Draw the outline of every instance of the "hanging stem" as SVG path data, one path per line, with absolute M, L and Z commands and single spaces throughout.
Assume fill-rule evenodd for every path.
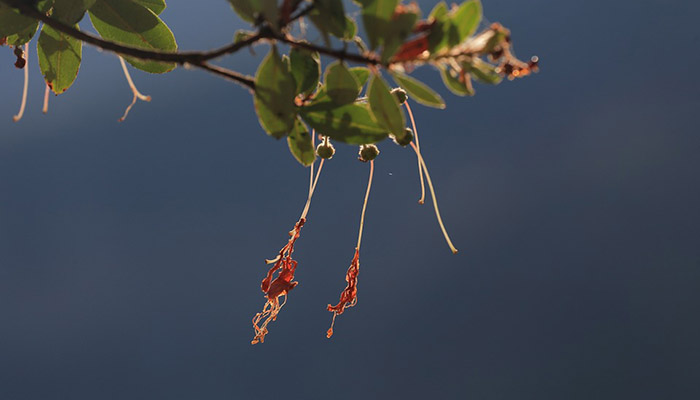
M 362 237 L 365 214 L 371 187 L 374 169 L 373 159 L 370 162 L 370 172 L 365 196 L 360 220 L 360 224 L 357 244 L 352 261 L 346 273 L 346 278 L 347 286 L 341 293 L 339 302 L 334 306 L 330 304 L 326 308 L 333 313 L 332 321 L 330 328 L 326 331 L 327 338 L 331 338 L 334 332 L 334 324 L 337 316 L 343 313 L 346 308 L 355 306 L 357 299 L 357 286 L 359 271 L 359 253 Z
M 417 151 L 420 152 L 420 147 L 418 133 L 414 118 L 410 107 L 407 99 L 404 104 L 408 112 L 411 122 L 413 130 Z M 425 194 L 425 188 L 423 176 L 423 170 L 422 165 L 419 159 L 417 160 L 418 166 L 419 176 L 421 187 L 421 196 L 417 203 L 424 204 Z
M 358 239 L 356 249 L 359 252 L 362 236 L 365 216 L 368 200 L 372 183 L 374 168 L 374 162 L 372 159 L 370 162 L 370 171 L 368 183 L 364 200 L 361 216 L 359 230 Z
M 453 253 L 456 254 L 458 251 L 452 243 L 444 225 L 439 211 L 437 200 L 432 182 L 426 165 L 424 160 L 419 151 L 415 143 L 410 143 L 415 152 L 425 172 L 425 176 L 427 180 L 433 203 L 436 216 L 441 229 L 447 243 Z
M 50 87 L 47 82 L 44 95 L 44 99 L 43 103 L 42 112 L 43 114 L 47 114 L 48 112 L 49 96 L 50 92 Z
M 18 122 L 23 116 L 25 110 L 27 98 L 28 88 L 29 73 L 28 56 L 29 51 L 26 51 L 29 45 L 25 44 L 23 47 L 25 64 L 24 67 L 24 81 L 22 97 L 20 109 L 17 115 L 13 116 L 13 121 Z
M 151 96 L 141 94 L 136 87 L 131 77 L 124 60 L 120 55 L 119 58 L 125 77 L 133 94 L 133 98 L 131 103 L 127 107 L 122 117 L 117 121 L 121 122 L 125 120 L 129 113 L 131 109 L 135 104 L 137 100 L 149 102 L 151 101 Z
M 310 168 L 310 172 L 309 191 L 307 201 L 304 208 L 302 213 L 300 219 L 305 219 L 310 207 L 312 197 L 319 179 L 324 163 L 325 159 L 322 158 L 320 162 L 318 170 L 314 179 L 314 173 L 313 162 Z M 311 137 L 312 135 L 312 147 L 314 146 L 315 142 L 314 138 L 315 134 L 315 130 L 312 130 Z

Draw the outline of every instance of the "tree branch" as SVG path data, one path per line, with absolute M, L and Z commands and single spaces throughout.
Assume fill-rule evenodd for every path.
M 58 31 L 66 34 L 91 45 L 122 55 L 147 60 L 166 62 L 172 62 L 180 64 L 188 63 L 194 65 L 228 54 L 234 53 L 263 39 L 272 37 L 272 31 L 264 27 L 257 33 L 241 41 L 235 42 L 211 51 L 165 52 L 150 50 L 119 44 L 81 31 L 71 26 L 52 18 L 37 10 L 32 6 L 21 0 L 0 0 L 0 3 L 4 3 L 19 10 L 22 14 L 40 21 Z

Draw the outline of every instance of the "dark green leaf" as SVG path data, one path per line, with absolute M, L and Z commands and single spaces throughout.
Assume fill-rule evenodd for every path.
M 157 15 L 161 14 L 165 10 L 166 6 L 165 0 L 131 0 L 143 6 L 148 8 L 152 11 Z
M 148 8 L 130 1 L 120 0 L 97 0 L 89 12 L 90 18 L 94 27 L 103 38 L 132 46 L 151 50 L 168 51 L 177 51 L 177 45 L 173 34 L 164 22 Z M 131 57 L 123 57 L 133 66 L 144 71 L 154 73 L 163 73 L 168 72 L 175 68 L 177 64 L 142 60 Z
M 47 25 L 44 25 L 40 34 L 37 47 L 38 51 L 39 65 L 47 83 L 56 94 L 60 94 L 66 91 L 73 83 L 77 75 L 80 66 L 82 55 L 82 42 L 56 30 Z
M 349 17 L 345 16 L 346 22 L 346 26 L 342 39 L 346 41 L 351 41 L 357 34 L 357 25 L 353 19 Z
M 448 89 L 453 93 L 460 96 L 474 95 L 474 92 L 469 74 L 464 73 L 464 81 L 460 81 L 458 74 L 453 70 L 448 70 L 442 67 L 440 70 L 443 82 Z
M 261 18 L 269 23 L 274 29 L 278 29 L 279 10 L 276 0 L 228 0 L 229 2 L 240 17 L 244 20 L 255 25 L 258 21 L 257 18 Z
M 375 49 L 382 44 L 384 35 L 390 30 L 390 25 L 395 9 L 400 0 L 363 0 L 358 2 L 363 6 L 362 12 L 363 24 L 371 49 Z
M 33 19 L 20 14 L 13 9 L 3 3 L 0 3 L 0 38 L 22 33 L 32 29 L 33 26 L 34 31 L 36 31 L 38 23 Z
M 294 102 L 294 98 L 296 94 L 296 83 L 287 65 L 278 54 L 277 49 L 273 46 L 258 68 L 255 78 L 256 85 L 254 97 L 254 104 L 261 125 L 268 134 L 278 139 L 288 134 L 292 129 L 294 125 L 297 111 Z
M 329 33 L 339 38 L 344 38 L 347 30 L 347 21 L 342 1 L 332 0 L 316 0 L 314 3 L 314 9 L 309 13 L 309 17 L 316 27 L 323 33 Z
M 415 24 L 419 17 L 418 13 L 408 12 L 404 12 L 393 16 L 389 28 L 384 34 L 383 41 L 383 47 L 381 57 L 381 62 L 387 62 L 397 51 L 411 33 Z
M 307 166 L 311 165 L 315 160 L 316 156 L 312 141 L 312 138 L 305 124 L 298 118 L 295 121 L 294 127 L 288 136 L 287 140 L 290 151 L 293 155 L 302 165 Z
M 339 61 L 335 61 L 327 66 L 324 76 L 325 89 L 328 95 L 335 103 L 340 105 L 354 102 L 359 94 L 361 88 L 353 75 L 343 63 Z
M 479 0 L 470 0 L 461 4 L 452 17 L 452 24 L 456 27 L 458 35 L 458 39 L 457 43 L 462 43 L 466 38 L 474 33 L 481 19 L 482 9 L 481 4 Z
M 77 24 L 83 17 L 88 9 L 93 6 L 96 0 L 54 0 L 53 12 L 51 17 L 57 19 L 66 24 L 71 25 Z
M 369 78 L 370 74 L 370 72 L 368 68 L 364 67 L 354 67 L 349 69 L 349 70 L 353 75 L 358 83 L 359 87 L 362 88 L 367 82 Z
M 435 25 L 431 30 L 428 36 L 428 43 L 429 41 L 428 49 L 430 53 L 435 53 L 447 45 L 447 31 L 450 25 L 447 6 L 445 2 L 441 1 L 433 8 L 429 16 L 429 20 L 433 20 Z
M 304 93 L 305 95 L 313 92 L 317 88 L 321 72 L 320 57 L 318 53 L 296 48 L 292 48 L 290 52 L 290 64 L 291 72 L 294 77 L 296 84 L 296 94 Z
M 36 33 L 39 26 L 39 22 L 30 18 L 24 16 L 20 14 L 4 4 L 0 2 L 0 38 L 6 37 L 7 44 L 14 46 L 22 45 L 28 42 Z M 36 8 L 42 12 L 47 12 L 53 5 L 53 0 L 41 0 L 36 3 Z
M 8 45 L 16 46 L 25 44 L 34 36 L 39 26 L 38 22 L 28 26 L 23 30 L 13 35 L 7 36 L 6 40 Z
M 339 106 L 326 97 L 325 99 L 301 108 L 301 117 L 320 134 L 326 135 L 335 140 L 346 143 L 358 145 L 379 142 L 388 136 L 387 130 L 379 126 L 373 119 L 366 104 L 354 103 Z
M 367 91 L 368 95 L 369 107 L 372 115 L 379 125 L 385 128 L 399 139 L 405 135 L 405 118 L 396 97 L 390 92 L 389 88 L 381 77 L 377 75 L 372 75 Z
M 391 72 L 392 76 L 401 87 L 406 90 L 410 96 L 418 102 L 424 105 L 436 108 L 443 109 L 445 108 L 444 100 L 438 94 L 425 84 L 416 79 L 398 72 Z

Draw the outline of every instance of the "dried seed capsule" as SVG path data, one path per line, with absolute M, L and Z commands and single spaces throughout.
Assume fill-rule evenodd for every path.
M 360 147 L 358 159 L 363 162 L 367 162 L 375 159 L 379 153 L 378 147 L 373 144 L 366 145 L 361 145 Z
M 316 152 L 319 157 L 323 159 L 330 159 L 334 156 L 335 150 L 333 146 L 330 142 L 326 143 L 325 142 L 319 144 L 316 149 Z
M 392 137 L 395 143 L 403 147 L 407 146 L 413 141 L 414 137 L 413 132 L 411 128 L 406 127 L 404 136 L 402 138 L 398 139 L 396 137 Z
M 408 98 L 406 91 L 401 88 L 396 88 L 391 90 L 391 93 L 395 96 L 399 103 L 400 104 L 401 104 L 405 103 Z

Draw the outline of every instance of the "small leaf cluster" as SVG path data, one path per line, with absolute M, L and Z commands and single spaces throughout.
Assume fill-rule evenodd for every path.
M 357 0 L 368 44 L 357 33 L 357 23 L 345 13 L 343 1 L 316 1 L 310 2 L 309 19 L 327 43 L 338 39 L 346 47 L 353 44 L 366 59 L 365 66 L 349 67 L 346 62 L 345 51 L 325 54 L 339 58 L 327 65 L 321 74 L 321 54 L 307 42 L 285 41 L 292 46 L 288 54 L 281 54 L 278 46 L 273 44 L 255 74 L 254 105 L 261 125 L 268 134 L 278 139 L 287 137 L 290 150 L 297 160 L 305 166 L 314 162 L 311 151 L 313 139 L 307 134 L 310 128 L 335 141 L 353 145 L 375 144 L 389 137 L 404 146 L 412 141 L 412 133 L 407 127 L 402 106 L 406 94 L 421 104 L 440 109 L 445 108 L 445 102 L 436 91 L 408 74 L 417 66 L 430 63 L 439 70 L 448 89 L 457 95 L 474 95 L 471 77 L 488 84 L 499 83 L 502 75 L 492 56 L 497 50 L 503 52 L 510 38 L 506 29 L 491 27 L 478 36 L 474 35 L 483 15 L 479 0 L 468 0 L 450 10 L 443 1 L 437 4 L 427 19 L 421 21 L 421 11 L 415 3 L 405 5 L 399 0 Z M 300 1 L 283 1 L 280 8 L 275 1 L 229 0 L 242 18 L 260 27 L 266 27 L 289 37 L 284 28 L 291 15 L 283 16 L 285 5 L 299 6 Z M 381 69 L 385 69 L 405 96 L 399 97 L 382 75 Z M 491 57 L 490 62 L 481 58 Z
M 42 0 L 36 3 L 38 11 L 49 15 L 54 19 L 79 30 L 78 24 L 87 14 L 96 31 L 105 39 L 133 47 L 171 52 L 177 50 L 177 45 L 173 34 L 166 24 L 157 16 L 166 8 L 165 0 Z M 60 94 L 66 91 L 76 79 L 82 60 L 82 41 L 44 24 L 39 30 L 39 21 L 23 15 L 5 3 L 0 2 L 0 38 L 6 38 L 7 45 L 18 46 L 26 44 L 39 32 L 37 50 L 40 69 L 47 83 L 55 94 Z M 137 68 L 150 73 L 165 73 L 174 69 L 176 64 L 138 59 L 133 57 L 124 57 L 130 64 Z

